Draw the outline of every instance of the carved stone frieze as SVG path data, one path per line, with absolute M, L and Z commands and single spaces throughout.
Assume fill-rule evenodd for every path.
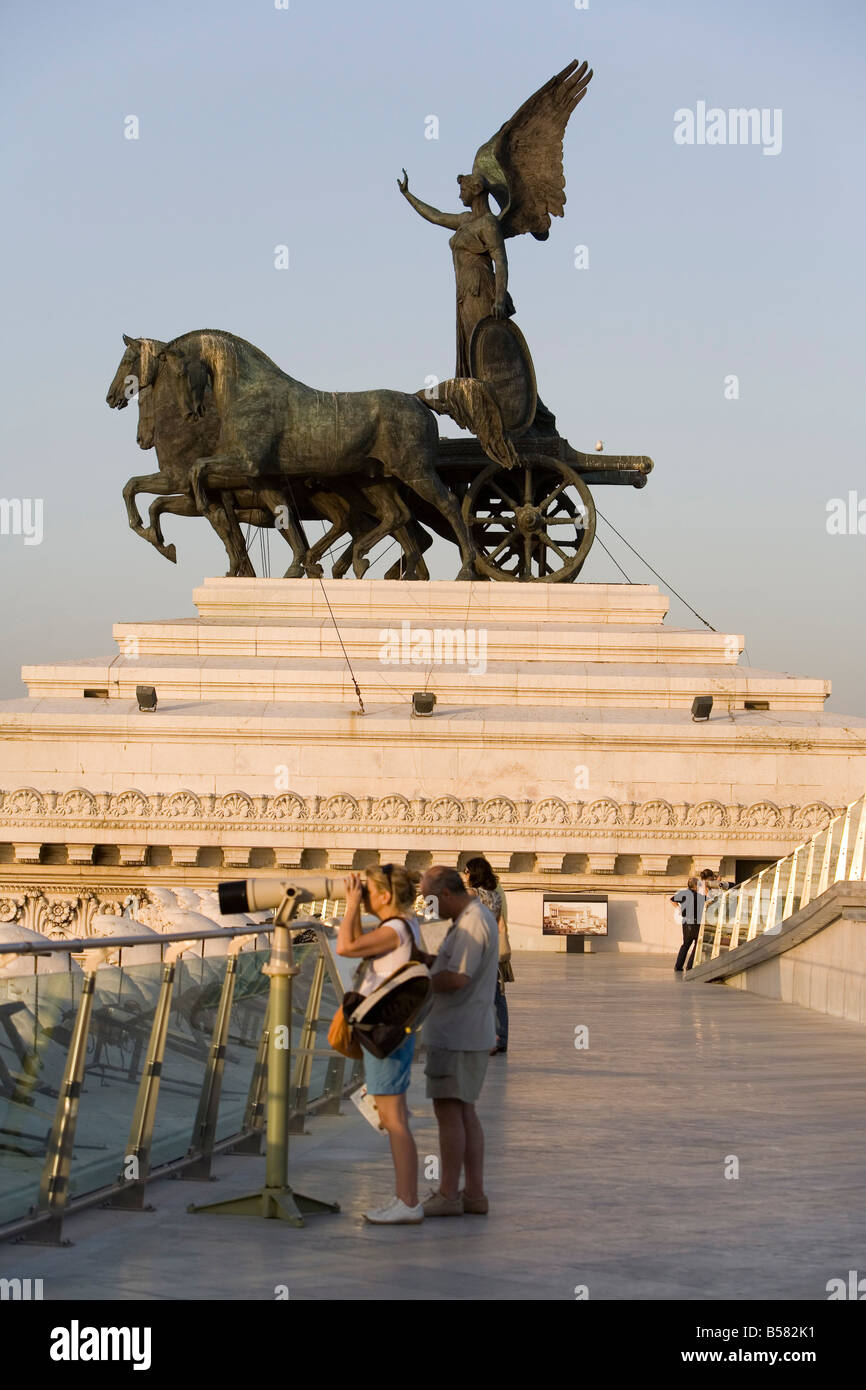
M 80 787 L 60 793 L 24 788 L 0 791 L 0 827 L 10 827 L 20 839 L 22 829 L 36 842 L 40 825 L 55 835 L 59 828 L 99 830 L 98 842 L 109 840 L 112 828 L 129 830 L 131 822 L 143 836 L 159 830 L 221 831 L 270 832 L 293 825 L 330 834 L 399 826 L 401 830 L 444 834 L 458 827 L 482 831 L 574 838 L 575 833 L 590 837 L 630 829 L 651 834 L 714 834 L 724 829 L 731 837 L 780 834 L 807 836 L 822 828 L 841 809 L 819 802 L 783 807 L 765 799 L 745 806 L 712 800 L 678 805 L 657 797 L 642 803 L 620 802 L 608 796 L 573 803 L 551 795 L 532 801 L 503 796 L 461 798 L 451 794 L 410 799 L 400 793 L 359 798 L 345 792 L 306 796 L 288 789 L 272 795 L 252 795 L 239 789 L 221 794 L 198 794 L 186 789 L 148 795 L 133 787 L 116 793 L 94 793 Z

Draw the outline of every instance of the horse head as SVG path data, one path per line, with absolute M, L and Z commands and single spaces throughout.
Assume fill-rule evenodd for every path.
M 138 399 L 139 417 L 137 432 L 137 442 L 143 450 L 153 448 L 155 439 L 155 422 L 152 397 L 152 389 L 159 370 L 159 354 L 164 345 L 160 340 L 144 338 L 133 338 L 123 334 L 125 350 L 108 391 L 106 400 L 110 408 L 124 409 L 131 399 Z
M 108 390 L 106 401 L 110 408 L 122 409 L 144 389 L 154 384 L 158 370 L 158 355 L 164 344 L 158 340 L 143 338 L 132 338 L 123 333 L 125 350 Z
M 210 377 L 207 365 L 200 356 L 192 355 L 180 348 L 168 345 L 160 351 L 158 361 L 158 370 L 167 370 L 174 385 L 177 401 L 185 420 L 193 420 L 203 417 L 205 410 L 204 398 Z

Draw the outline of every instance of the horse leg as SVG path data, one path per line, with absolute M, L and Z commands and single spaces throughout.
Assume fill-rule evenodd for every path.
M 429 580 L 429 572 L 421 551 L 428 549 L 432 542 L 432 538 L 428 532 L 416 522 L 411 521 L 406 525 L 396 528 L 393 534 L 400 544 L 403 554 L 385 574 L 385 579 Z
M 276 488 L 262 488 L 259 492 L 262 501 L 273 512 L 275 528 L 292 548 L 293 559 L 291 565 L 284 574 L 283 578 L 319 577 L 323 574 L 321 568 L 314 563 L 310 565 L 310 554 L 304 534 L 296 518 L 294 506 L 290 506 L 284 494 Z M 281 520 L 277 521 L 278 512 L 282 513 Z
M 230 565 L 229 577 L 240 573 L 252 578 L 255 574 L 249 562 L 243 537 L 234 515 L 233 501 L 229 496 L 229 508 L 211 502 L 205 515 L 215 531 L 223 542 Z M 175 515 L 192 517 L 200 515 L 195 502 L 187 493 L 182 495 L 157 498 L 151 505 L 149 513 L 150 525 L 145 535 L 158 551 L 171 561 L 176 563 L 176 548 L 173 542 L 166 546 L 161 528 L 160 517 L 165 512 Z
M 359 538 L 354 547 L 353 560 L 356 577 L 362 577 L 369 567 L 369 562 L 364 558 L 382 538 L 388 535 L 394 535 L 399 527 L 403 526 L 412 518 L 408 508 L 390 484 L 386 482 L 377 482 L 362 486 L 361 490 L 371 503 L 379 519 L 378 524 Z
M 192 498 L 185 494 L 176 496 L 160 496 L 153 501 L 149 509 L 149 524 L 145 536 L 156 549 L 173 563 L 176 563 L 176 548 L 174 544 L 167 545 L 162 532 L 160 518 L 163 513 L 167 512 L 174 515 L 194 516 L 198 514 Z
M 126 507 L 129 526 L 139 535 L 146 539 L 150 539 L 146 534 L 143 522 L 135 502 L 136 496 L 140 493 L 163 495 L 171 494 L 177 491 L 176 484 L 168 479 L 162 471 L 155 473 L 130 477 L 123 489 L 123 496 Z
M 419 496 L 431 504 L 445 517 L 452 527 L 461 553 L 462 566 L 456 578 L 460 580 L 472 580 L 478 578 L 475 566 L 476 550 L 463 518 L 459 503 L 439 477 L 432 459 L 417 458 L 411 471 L 399 472 L 399 478 Z
M 330 527 L 310 549 L 306 560 L 317 565 L 335 543 L 350 530 L 350 507 L 344 499 L 335 494 L 322 491 L 318 491 L 312 495 L 312 500 L 317 510 L 331 523 Z
M 211 502 L 205 514 L 225 546 L 230 564 L 226 577 L 255 577 L 255 570 L 250 559 L 245 541 L 237 519 L 232 492 L 223 489 L 220 494 L 221 506 Z
M 207 517 L 223 539 L 230 561 L 229 576 L 255 577 L 255 573 L 246 550 L 246 546 L 236 518 L 231 489 L 249 487 L 254 465 L 243 458 L 233 458 L 229 456 L 210 456 L 197 459 L 190 469 L 189 482 L 198 513 Z M 207 492 L 208 486 L 220 492 L 222 505 L 217 507 Z

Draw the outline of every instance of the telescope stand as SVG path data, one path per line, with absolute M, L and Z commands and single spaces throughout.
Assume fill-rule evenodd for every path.
M 296 1227 L 304 1227 L 304 1214 L 339 1211 L 339 1204 L 315 1199 L 293 1191 L 288 1182 L 289 1096 L 291 1064 L 292 982 L 299 969 L 294 964 L 290 932 L 288 924 L 296 905 L 297 889 L 288 893 L 275 914 L 270 962 L 265 969 L 271 980 L 270 991 L 267 1083 L 268 1087 L 265 1186 L 255 1192 L 206 1204 L 188 1206 L 188 1212 L 261 1217 L 286 1221 Z

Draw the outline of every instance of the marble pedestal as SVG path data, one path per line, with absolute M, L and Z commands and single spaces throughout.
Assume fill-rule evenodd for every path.
M 668 898 L 691 871 L 710 866 L 732 876 L 738 861 L 768 861 L 787 852 L 863 791 L 866 780 L 866 720 L 823 713 L 829 681 L 741 667 L 742 636 L 667 626 L 668 600 L 653 586 L 621 585 L 208 579 L 194 592 L 195 616 L 117 623 L 109 656 L 23 668 L 29 697 L 0 704 L 0 910 L 45 928 L 53 905 L 126 894 L 157 883 L 203 885 L 261 870 L 361 867 L 369 862 L 452 863 L 475 852 L 487 854 L 508 888 L 515 946 L 563 948 L 563 938 L 540 939 L 542 892 L 606 891 L 611 903 L 608 947 L 675 950 L 679 933 Z M 432 691 L 438 699 L 432 717 L 412 715 L 412 692 Z M 690 709 L 695 695 L 713 695 L 712 718 L 694 723 Z M 136 686 L 153 685 L 159 701 L 155 712 L 138 711 Z

